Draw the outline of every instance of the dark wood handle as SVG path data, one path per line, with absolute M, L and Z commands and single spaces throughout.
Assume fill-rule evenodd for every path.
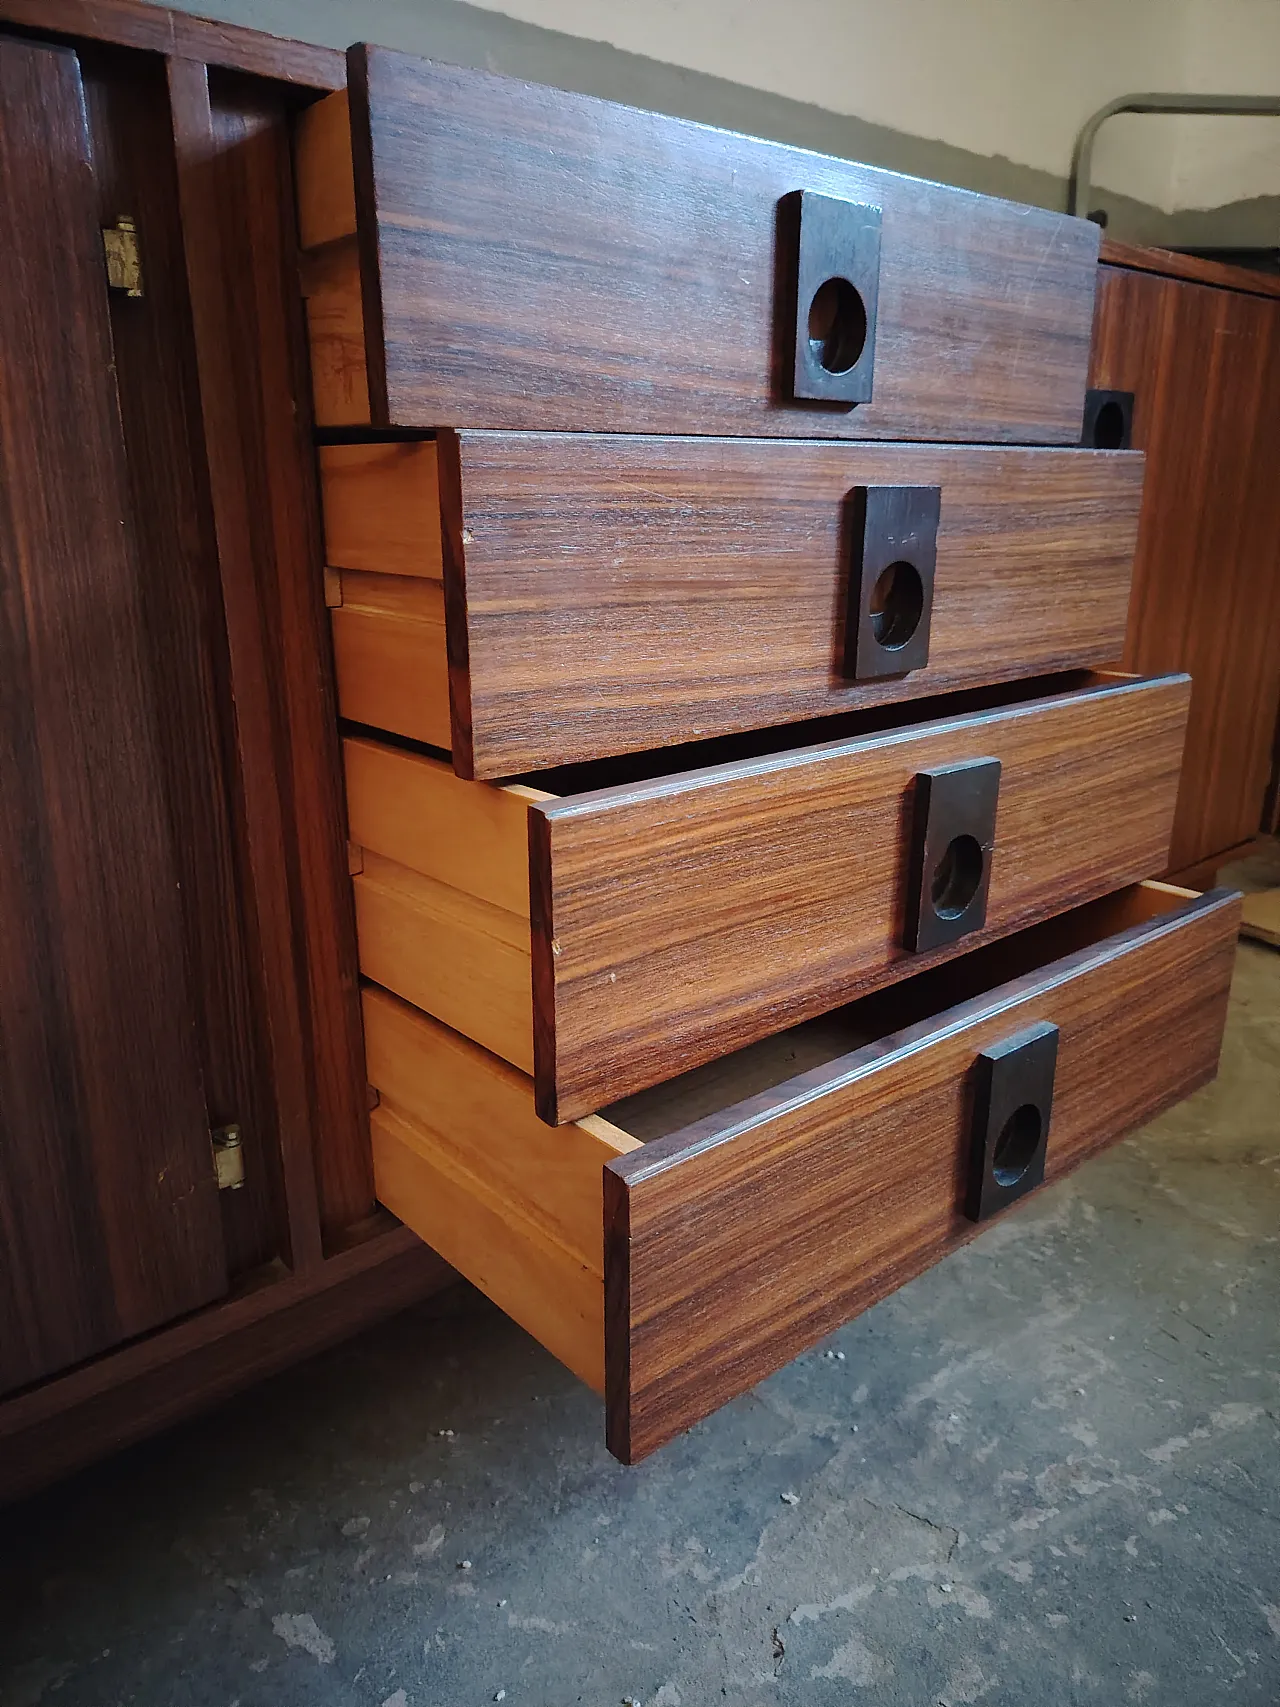
M 985 756 L 916 773 L 903 945 L 910 951 L 923 952 L 949 944 L 985 925 L 1001 771 L 1000 759 Z
M 851 496 L 849 533 L 854 557 L 851 571 L 845 673 L 857 682 L 890 678 L 925 668 L 928 663 L 941 500 L 941 487 L 900 485 L 857 488 Z
M 1060 1029 L 1054 1023 L 1040 1022 L 981 1052 L 975 1065 L 975 1092 L 970 1164 L 965 1212 L 973 1221 L 983 1221 L 1004 1209 L 1043 1182 L 1053 1098 Z
M 881 242 L 881 208 L 804 191 L 799 193 L 795 283 L 794 396 L 798 399 L 850 404 L 865 403 L 872 400 Z

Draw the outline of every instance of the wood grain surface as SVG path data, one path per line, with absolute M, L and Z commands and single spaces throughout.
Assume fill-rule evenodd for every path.
M 526 920 L 530 916 L 527 809 L 531 802 L 554 800 L 553 794 L 522 786 L 476 787 L 456 777 L 444 763 L 365 738 L 349 737 L 343 742 L 349 823 L 355 843 Z
M 349 720 L 405 736 L 446 752 L 452 741 L 450 682 L 447 652 L 445 592 L 441 581 L 414 575 L 373 574 L 354 570 L 335 570 L 338 604 L 330 613 L 339 711 Z
M 76 1469 L 221 1402 L 233 1394 L 416 1303 L 458 1278 L 445 1262 L 407 1229 L 382 1212 L 365 1224 L 368 1236 L 339 1250 L 306 1274 L 293 1274 L 279 1265 L 246 1278 L 242 1293 L 0 1405 L 0 1502 L 18 1499 Z
M 529 922 L 468 893 L 385 859 L 366 848 L 361 850 L 362 869 L 353 878 L 361 972 L 529 1073 L 534 1061 Z
M 1273 298 L 1280 298 L 1280 276 L 1253 268 L 1227 263 L 1207 257 L 1175 252 L 1157 247 L 1133 245 L 1104 236 L 1101 243 L 1100 260 L 1110 265 Z
M 301 250 L 313 250 L 355 235 L 356 225 L 354 178 L 351 162 L 350 107 L 344 90 L 337 99 L 327 98 L 315 101 L 297 116 L 294 141 L 298 234 Z
M 348 56 L 371 420 L 378 425 L 1076 442 L 1080 428 L 1099 232 L 1088 223 L 549 88 L 361 46 Z M 795 316 L 784 307 L 790 272 L 778 203 L 800 189 L 881 207 L 883 218 L 872 403 L 854 407 L 790 402 L 787 379 L 795 355 Z M 345 171 L 337 152 L 314 151 L 316 170 Z
M 6 856 L 0 890 L 0 1392 L 27 1383 L 205 1303 L 226 1289 L 225 1257 L 184 951 L 184 928 L 149 659 L 142 579 L 133 533 L 84 90 L 74 54 L 7 38 L 0 42 L 0 213 L 8 241 L 10 276 L 0 304 L 0 720 L 5 758 L 0 813 Z
M 201 1077 L 210 1123 L 241 1126 L 247 1167 L 244 1188 L 219 1195 L 229 1280 L 272 1259 L 285 1249 L 275 1094 L 260 1013 L 260 995 L 237 817 L 236 717 L 228 679 L 219 561 L 208 496 L 173 143 L 164 65 L 154 56 L 81 43 L 78 52 L 86 98 L 100 224 L 111 225 L 123 208 L 132 211 L 146 249 L 144 298 L 108 294 L 114 364 L 130 489 L 130 531 L 135 539 L 150 678 L 164 713 L 157 721 L 163 785 L 170 813 Z
M 441 461 L 458 458 L 461 512 L 447 532 L 446 573 L 453 706 L 452 758 L 461 775 L 492 777 L 1061 670 L 1107 664 L 1121 653 L 1142 485 L 1142 458 L 1129 453 L 1070 450 L 858 445 L 770 440 L 463 433 L 440 444 Z M 881 680 L 856 683 L 844 674 L 852 567 L 854 490 L 873 485 L 939 486 L 941 510 L 927 668 Z M 423 531 L 421 504 L 434 474 L 435 447 L 399 447 L 397 501 L 370 504 L 370 527 L 391 534 L 390 514 L 402 516 L 402 537 L 384 547 L 385 567 L 404 562 Z M 435 692 L 437 664 L 390 653 L 385 673 L 405 676 L 401 701 Z
M 1147 481 L 1137 545 L 1125 667 L 1141 671 L 1188 670 L 1194 679 L 1186 750 L 1170 854 L 1170 869 L 1189 867 L 1251 838 L 1260 826 L 1280 699 L 1280 452 L 1280 300 L 1107 266 L 1101 272 L 1091 384 L 1135 392 L 1134 443 L 1147 451 Z
M 299 281 L 304 302 L 309 343 L 313 404 L 317 423 L 324 428 L 369 424 L 369 386 L 365 347 L 365 327 L 356 241 L 354 235 L 305 253 L 300 260 Z
M 295 219 L 290 152 L 293 95 L 283 86 L 215 72 L 192 60 L 171 59 L 167 66 L 211 503 L 220 565 L 231 693 L 236 713 L 239 798 L 255 956 L 262 980 L 262 1018 L 278 1112 L 289 1255 L 297 1269 L 323 1261 L 325 1239 L 367 1216 L 374 1206 L 358 997 L 354 921 L 346 860 L 339 747 L 322 578 L 323 554 L 308 396 L 305 330 L 298 313 Z
M 635 1146 L 637 1141 L 599 1120 L 552 1130 L 536 1119 L 528 1078 L 384 991 L 367 987 L 363 995 L 370 1078 L 381 1098 L 372 1118 L 375 1172 L 380 1200 L 599 1393 L 604 1382 L 602 1167 Z
M 331 567 L 442 580 L 440 501 L 436 468 L 437 450 L 434 440 L 321 445 L 318 450 L 325 542 L 325 561 Z
M 848 999 L 864 990 L 1165 869 L 1190 685 L 1181 677 L 1103 686 L 985 713 L 530 807 L 535 1079 L 543 1117 L 562 1121 Z M 998 757 L 1002 767 L 985 928 L 926 956 L 902 948 L 913 781 L 917 771 L 976 757 Z
M 1041 1020 L 1061 1029 L 1045 1176 L 1050 1181 L 1206 1082 L 1216 1072 L 1233 960 L 1240 897 L 1218 890 L 1202 898 L 1163 897 L 1169 911 L 1125 926 L 1123 898 L 1111 897 L 1094 916 L 1121 930 L 949 1010 L 931 1015 L 826 1066 L 611 1162 L 605 1168 L 606 1383 L 608 1445 L 626 1463 L 642 1458 L 937 1260 L 976 1231 L 962 1211 L 969 1146 L 973 1062 L 980 1051 Z
M 1164 868 L 1189 687 L 1185 677 L 1141 682 L 1101 676 L 1078 690 L 940 718 L 945 700 L 917 723 L 843 738 L 558 798 L 460 781 L 443 761 L 363 740 L 346 744 L 351 835 L 363 850 L 364 869 L 355 879 L 363 972 L 522 1066 L 534 1065 L 540 1111 L 549 1121 L 573 1118 L 896 978 Z M 998 757 L 1002 772 L 985 930 L 926 956 L 902 947 L 916 772 L 976 757 Z M 531 865 L 527 903 L 516 875 L 527 813 Z M 532 1005 L 525 946 L 532 943 Z
M 2 0 L 0 15 L 6 21 L 41 33 L 114 43 L 161 56 L 182 58 L 317 90 L 339 90 L 345 83 L 344 56 L 340 51 L 190 14 L 145 0 Z

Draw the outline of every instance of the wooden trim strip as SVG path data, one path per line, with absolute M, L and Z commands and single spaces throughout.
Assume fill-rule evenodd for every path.
M 267 661 L 257 578 L 258 565 L 244 464 L 234 431 L 245 403 L 224 353 L 230 340 L 219 214 L 210 197 L 218 153 L 205 63 L 171 57 L 167 69 L 201 403 L 226 622 L 231 681 L 240 729 L 275 734 L 279 719 L 271 694 L 272 667 Z M 251 909 L 260 940 L 273 1083 L 276 1089 L 290 1251 L 294 1267 L 305 1271 L 323 1260 L 317 1174 L 311 1148 L 315 1118 L 314 1094 L 306 1064 L 310 1046 L 295 965 L 295 907 L 281 850 L 290 840 L 278 782 L 276 751 L 259 738 L 240 743 L 244 825 L 252 883 Z
M 375 158 L 367 50 L 357 43 L 347 50 L 347 72 L 349 120 L 348 132 L 352 161 L 369 406 L 369 423 L 376 428 L 393 426 L 390 413 L 385 341 L 381 246 L 382 237 L 375 192 Z M 437 425 L 428 419 L 420 425 Z
M 272 1080 L 277 1092 L 292 1254 L 297 1266 L 321 1261 L 324 1236 L 363 1218 L 374 1206 L 358 1004 L 354 912 L 345 860 L 341 768 L 323 591 L 321 533 L 308 404 L 305 341 L 297 312 L 295 245 L 286 91 L 270 84 L 211 83 L 205 64 L 174 58 L 167 62 L 202 420 L 225 613 L 231 691 L 236 710 L 250 912 L 257 932 Z M 248 313 L 260 336 L 248 341 L 238 331 Z
M 442 429 L 437 438 L 437 481 L 440 504 L 441 549 L 445 594 L 445 616 L 451 727 L 451 757 L 457 775 L 468 780 L 476 778 L 475 749 L 471 700 L 469 629 L 465 559 L 466 535 L 460 441 L 456 433 Z
M 1101 246 L 1100 261 L 1105 264 L 1228 289 L 1242 293 L 1280 299 L 1280 277 L 1240 266 L 1154 247 L 1138 246 L 1104 238 Z
M 345 84 L 345 57 L 342 52 L 227 23 L 218 22 L 136 0 L 2 0 L 0 20 L 38 31 L 42 35 L 97 40 L 182 58 L 320 90 L 337 90 Z

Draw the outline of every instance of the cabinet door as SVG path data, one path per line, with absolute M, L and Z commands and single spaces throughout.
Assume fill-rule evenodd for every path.
M 1194 682 L 1170 859 L 1175 872 L 1252 838 L 1259 830 L 1280 692 L 1280 460 L 1280 300 L 1108 266 L 1101 268 L 1090 385 L 1135 393 L 1134 444 L 1148 454 L 1124 667 L 1141 673 L 1186 670 Z
M 122 434 L 114 378 L 103 255 L 80 70 L 72 51 L 0 39 L 0 229 L 5 230 L 7 278 L 0 300 L 0 1020 L 0 1393 L 37 1379 L 209 1301 L 226 1290 L 226 1267 L 183 947 L 177 875 L 158 750 L 156 707 L 148 680 L 137 565 L 130 536 Z

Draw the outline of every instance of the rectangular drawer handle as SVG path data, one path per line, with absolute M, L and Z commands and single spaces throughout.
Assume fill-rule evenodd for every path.
M 795 399 L 848 404 L 866 403 L 872 399 L 881 238 L 881 208 L 803 191 L 783 199 L 779 209 L 780 234 L 793 233 L 788 245 L 796 259 L 785 284 L 794 291 L 794 347 L 793 394 Z M 783 329 L 791 316 L 779 314 Z
M 974 1110 L 965 1213 L 972 1221 L 983 1221 L 1007 1207 L 1043 1182 L 1052 1106 L 1059 1036 L 1058 1026 L 1042 1021 L 981 1052 L 975 1064 Z
M 918 772 L 915 777 L 903 945 L 911 952 L 923 952 L 952 943 L 985 925 L 1001 771 L 999 758 L 979 758 Z
M 928 664 L 941 494 L 939 486 L 901 486 L 856 487 L 850 498 L 850 534 L 853 550 L 846 643 L 845 675 L 859 681 L 901 676 Z

